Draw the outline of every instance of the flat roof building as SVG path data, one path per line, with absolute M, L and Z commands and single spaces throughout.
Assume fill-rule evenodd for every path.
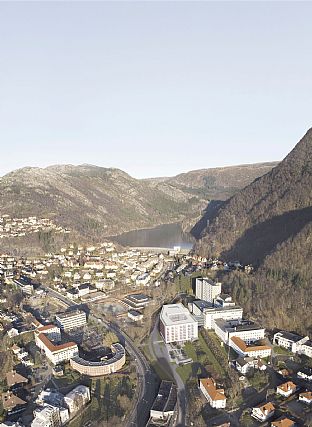
M 198 298 L 208 302 L 213 303 L 221 293 L 221 289 L 222 285 L 220 282 L 215 283 L 212 279 L 208 278 L 204 278 L 200 277 L 202 278 L 196 278 L 195 285 L 195 296 Z
M 213 304 L 206 301 L 200 300 L 195 300 L 192 304 L 192 312 L 193 314 L 202 318 L 202 324 L 205 329 L 214 329 L 214 323 L 216 319 L 229 320 L 242 320 L 243 314 L 243 310 L 241 307 L 233 305 L 223 306 L 219 305 L 217 306 Z
M 219 338 L 227 345 L 231 345 L 231 337 L 238 337 L 246 343 L 249 344 L 259 340 L 264 339 L 265 335 L 265 329 L 253 322 L 248 320 L 232 320 L 228 321 L 220 319 L 216 319 L 214 322 L 214 329 Z
M 74 329 L 85 326 L 87 323 L 86 313 L 84 311 L 80 310 L 77 310 L 73 311 L 61 313 L 56 314 L 56 322 L 60 329 L 64 331 L 68 331 Z
M 173 304 L 163 305 L 160 315 L 160 332 L 163 338 L 166 343 L 175 342 L 179 342 L 192 341 L 198 339 L 198 323 L 193 317 L 188 310 L 180 303 L 178 304 Z
M 70 364 L 71 368 L 75 370 L 84 375 L 91 376 L 89 377 L 101 376 L 116 372 L 121 369 L 124 365 L 126 361 L 125 349 L 120 343 L 112 344 L 111 348 L 113 356 L 107 359 L 99 361 L 89 361 L 82 358 L 78 356 L 74 357 L 70 360 Z
M 177 390 L 175 384 L 169 381 L 162 381 L 157 395 L 155 399 L 152 407 L 150 411 L 150 416 L 152 421 L 162 420 L 167 421 L 173 416 L 176 405 L 177 399 Z

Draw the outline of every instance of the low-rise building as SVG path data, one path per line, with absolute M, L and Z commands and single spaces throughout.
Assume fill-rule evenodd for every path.
M 35 342 L 38 347 L 43 350 L 47 358 L 55 365 L 64 361 L 68 361 L 74 357 L 78 356 L 78 348 L 76 343 L 72 342 L 65 343 L 56 345 L 52 343 L 46 335 L 41 333 L 35 335 Z
M 247 356 L 257 358 L 265 358 L 270 356 L 272 351 L 270 346 L 264 345 L 247 345 L 240 337 L 234 336 L 232 337 L 231 337 L 229 345 L 237 353 L 241 356 Z
M 28 382 L 28 378 L 27 378 L 13 370 L 13 371 L 7 373 L 6 376 L 6 381 L 9 389 L 17 386 L 21 386 L 27 384 Z
M 235 360 L 234 364 L 238 372 L 239 372 L 244 375 L 245 375 L 252 369 L 257 369 L 261 371 L 266 370 L 266 366 L 257 358 L 246 356 L 248 357 L 240 357 L 236 360 Z
M 295 422 L 292 420 L 286 417 L 283 417 L 271 423 L 271 427 L 293 427 L 295 426 Z
M 291 333 L 285 331 L 281 331 L 274 334 L 273 343 L 277 345 L 287 349 L 295 354 L 301 354 L 312 358 L 312 342 L 308 336 L 303 337 L 299 335 Z
M 121 344 L 116 343 L 111 346 L 113 356 L 107 359 L 99 361 L 89 361 L 82 358 L 77 355 L 70 360 L 70 364 L 73 369 L 84 375 L 93 377 L 97 376 L 101 376 L 113 373 L 121 369 L 124 365 L 126 361 L 125 349 Z
M 177 399 L 177 390 L 175 384 L 169 381 L 162 381 L 157 395 L 150 411 L 151 423 L 147 425 L 154 425 L 154 422 L 159 420 L 164 421 L 168 421 L 173 416 L 176 405 Z
M 187 309 L 183 305 L 179 303 L 180 304 L 173 304 L 163 305 L 160 315 L 160 332 L 163 338 L 166 343 L 177 342 L 181 342 L 192 341 L 198 339 L 198 323 L 192 316 Z
M 212 378 L 203 378 L 199 380 L 199 387 L 202 392 L 208 401 L 211 407 L 216 409 L 225 408 L 226 406 L 226 398 L 224 393 L 224 389 L 220 388 L 217 388 L 217 386 L 216 381 Z
M 312 369 L 310 368 L 304 368 L 297 372 L 297 375 L 298 377 L 307 381 L 312 381 Z
M 299 401 L 309 405 L 312 404 L 312 392 L 310 391 L 306 391 L 299 394 Z
M 14 284 L 20 289 L 23 294 L 28 295 L 32 295 L 34 291 L 34 288 L 31 282 L 26 280 L 23 280 L 21 277 L 20 279 L 16 279 L 14 280 Z
M 215 326 L 214 328 L 215 332 L 221 340 L 226 344 L 231 346 L 231 338 L 235 336 L 239 338 L 248 344 L 264 339 L 265 335 L 265 329 L 261 327 L 255 323 L 251 321 L 245 320 L 233 320 L 227 321 L 220 319 L 216 319 L 214 322 Z
M 148 305 L 150 301 L 150 297 L 144 294 L 131 294 L 129 295 L 128 295 L 121 301 L 125 304 L 131 309 L 131 308 L 136 309 L 142 309 L 147 305 Z
M 134 310 L 129 310 L 127 316 L 128 314 L 128 317 L 132 320 L 136 322 L 139 321 L 143 319 L 143 314 L 141 312 Z
M 273 416 L 275 412 L 275 408 L 273 404 L 270 402 L 269 402 L 262 405 L 255 407 L 252 408 L 251 416 L 261 422 L 267 421 L 267 420 Z
M 284 397 L 288 397 L 295 393 L 297 389 L 297 387 L 292 381 L 288 381 L 288 382 L 282 384 L 276 387 L 276 393 Z
M 4 410 L 9 411 L 10 411 L 18 407 L 21 407 L 26 405 L 28 403 L 22 399 L 11 391 L 9 391 L 2 394 L 2 403 Z

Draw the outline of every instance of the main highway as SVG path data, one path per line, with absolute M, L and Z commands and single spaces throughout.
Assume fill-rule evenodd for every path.
M 124 346 L 129 355 L 134 361 L 136 365 L 137 371 L 138 385 L 136 391 L 136 403 L 127 419 L 127 423 L 124 427 L 144 427 L 149 419 L 150 408 L 157 393 L 157 381 L 155 375 L 151 369 L 145 357 L 135 344 L 125 332 L 121 331 L 117 325 L 111 322 L 108 322 L 98 315 L 90 310 L 89 318 L 103 325 L 108 329 L 115 333 L 120 341 Z M 81 305 L 75 302 L 74 302 L 60 293 L 46 286 L 41 285 L 42 288 L 47 291 L 49 295 L 58 300 L 68 307 Z

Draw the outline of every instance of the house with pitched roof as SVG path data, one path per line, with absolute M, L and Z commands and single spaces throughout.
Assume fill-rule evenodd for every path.
M 309 405 L 312 404 L 312 392 L 310 391 L 306 391 L 299 394 L 299 398 L 298 399 L 299 401 Z
M 277 385 L 276 393 L 286 398 L 290 396 L 296 392 L 297 388 L 296 383 L 295 385 L 292 381 L 288 381 L 278 386 Z
M 28 383 L 28 378 L 27 378 L 13 370 L 13 371 L 7 373 L 6 376 L 6 381 L 9 389 L 10 388 L 18 386 L 21 386 Z
M 274 415 L 275 409 L 274 405 L 270 402 L 269 402 L 262 405 L 255 407 L 252 408 L 251 416 L 259 421 L 263 422 L 266 421 Z
M 294 421 L 286 417 L 283 417 L 271 423 L 271 427 L 294 427 L 295 425 Z
M 225 408 L 226 406 L 226 397 L 224 393 L 224 389 L 218 388 L 217 387 L 216 381 L 212 378 L 203 378 L 199 380 L 199 387 L 203 394 L 206 398 L 208 401 L 211 407 L 219 409 L 220 408 Z

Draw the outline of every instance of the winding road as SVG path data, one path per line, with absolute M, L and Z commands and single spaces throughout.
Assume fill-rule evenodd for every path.
M 187 405 L 186 392 L 185 385 L 176 370 L 177 365 L 171 363 L 167 349 L 159 333 L 159 314 L 158 315 L 154 327 L 150 336 L 149 343 L 149 348 L 151 353 L 161 366 L 163 370 L 167 373 L 168 377 L 172 378 L 176 384 L 177 388 L 177 418 L 175 424 L 176 427 L 185 427 L 187 424 L 186 420 L 187 416 Z
M 111 322 L 108 322 L 98 315 L 92 312 L 89 306 L 90 312 L 88 317 L 97 322 L 102 324 L 107 328 L 116 334 L 120 341 L 136 364 L 138 381 L 137 394 L 137 400 L 131 413 L 128 418 L 125 427 L 144 427 L 149 419 L 150 409 L 153 403 L 157 390 L 157 381 L 154 374 L 149 365 L 145 357 L 135 344 L 125 332 L 121 331 L 117 325 Z M 50 295 L 69 307 L 80 305 L 54 290 L 46 286 L 41 285 Z

